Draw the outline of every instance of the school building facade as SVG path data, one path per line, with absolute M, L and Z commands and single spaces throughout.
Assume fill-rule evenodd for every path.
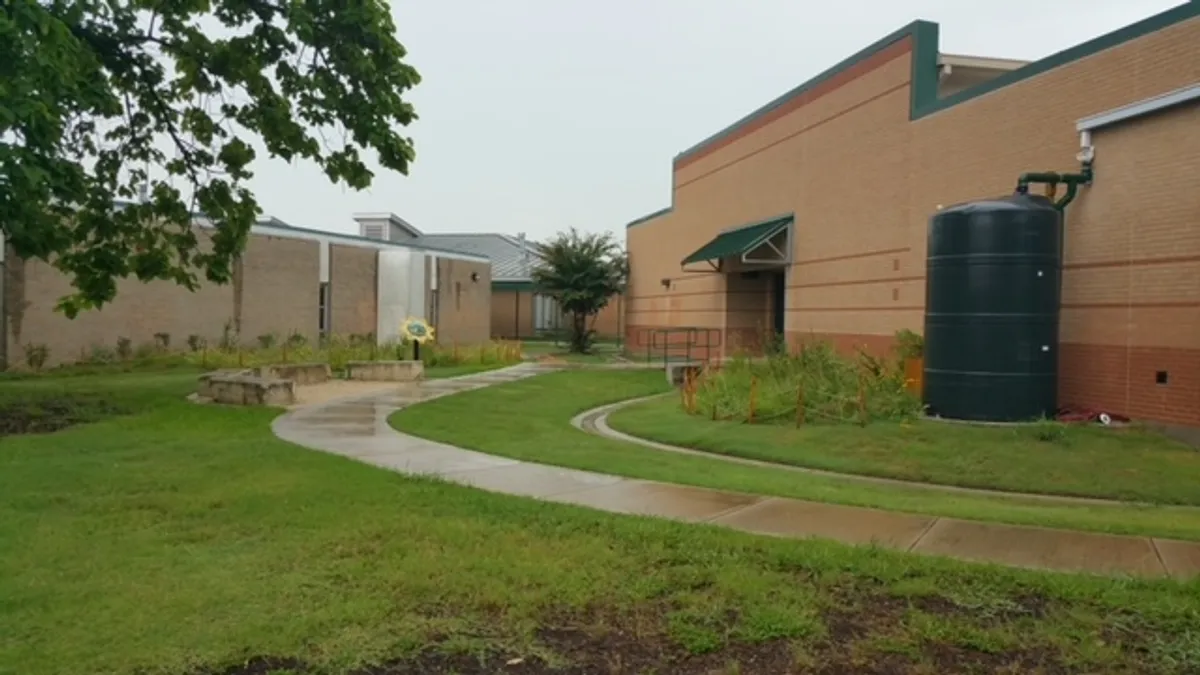
M 410 316 L 427 319 L 435 328 L 435 339 L 446 344 L 478 345 L 490 340 L 491 266 L 487 257 L 425 247 L 390 240 L 300 228 L 272 218 L 255 223 L 228 285 L 203 284 L 194 292 L 167 281 L 144 283 L 134 279 L 120 280 L 114 301 L 97 310 L 87 310 L 70 320 L 54 309 L 58 299 L 72 292 L 68 278 L 45 261 L 17 259 L 10 249 L 0 259 L 3 266 L 0 321 L 0 361 L 5 367 L 22 368 L 26 346 L 44 346 L 48 352 L 47 367 L 86 360 L 94 347 L 113 349 L 121 338 L 136 346 L 155 343 L 158 335 L 167 335 L 173 349 L 186 349 L 191 335 L 215 346 L 228 333 L 248 348 L 257 345 L 261 336 L 270 335 L 281 341 L 296 333 L 313 345 L 323 336 L 373 336 L 381 344 L 400 339 L 400 324 Z M 361 214 L 355 219 L 372 224 L 404 222 L 392 214 Z M 202 242 L 210 225 L 201 217 L 193 223 Z
M 1167 423 L 1200 425 L 1200 2 L 1190 2 L 1033 63 L 940 54 L 937 24 L 917 20 L 673 158 L 671 206 L 627 225 L 631 273 L 625 337 L 635 351 L 659 328 L 700 327 L 714 335 L 720 355 L 760 346 L 763 335 L 780 334 L 791 345 L 819 338 L 848 349 L 888 350 L 897 329 L 923 330 L 928 219 L 947 205 L 1012 194 L 1019 176 L 1028 172 L 1079 172 L 1082 159 L 1092 159 L 1093 177 L 1066 207 L 1059 351 L 1059 403 L 1091 407 Z

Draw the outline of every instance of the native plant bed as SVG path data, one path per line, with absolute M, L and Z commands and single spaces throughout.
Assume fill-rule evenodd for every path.
M 12 437 L 0 442 L 0 634 L 0 671 L 34 675 L 75 673 L 195 675 L 470 673 L 894 673 L 975 672 L 1184 673 L 1200 668 L 1200 587 L 1165 581 L 1114 580 L 992 568 L 863 548 L 758 537 L 712 527 L 605 514 L 403 476 L 278 441 L 268 430 L 274 411 L 190 405 L 180 399 L 192 380 L 151 376 L 96 379 L 86 386 L 111 392 L 132 414 L 51 435 Z M 560 410 L 663 386 L 661 374 L 581 371 L 528 379 L 550 381 Z M 545 405 L 530 390 L 510 389 L 493 402 Z M 496 415 L 483 408 L 459 429 L 495 424 Z M 552 444 L 539 420 L 524 444 Z M 586 440 L 560 416 L 554 425 Z M 48 386 L 39 380 L 18 394 Z
M 720 454 L 836 472 L 1003 491 L 1098 498 L 1164 504 L 1200 505 L 1200 451 L 1141 426 L 1108 427 L 1043 420 L 1016 426 L 975 425 L 924 420 L 919 398 L 907 387 L 902 360 L 842 355 L 820 342 L 792 355 L 775 356 L 763 361 L 736 359 L 687 383 L 678 397 L 639 404 L 612 413 L 608 421 L 614 429 L 649 440 Z
M 302 334 L 281 335 L 270 332 L 249 340 L 238 336 L 228 324 L 222 336 L 214 341 L 198 335 L 188 335 L 186 341 L 174 340 L 170 334 L 159 333 L 153 342 L 136 344 L 128 338 L 118 337 L 110 342 L 99 341 L 75 355 L 50 354 L 45 345 L 25 344 L 26 357 L 19 370 L 0 373 L 0 382 L 46 376 L 99 376 L 130 372 L 149 372 L 193 369 L 202 372 L 206 371 L 309 364 L 327 364 L 336 373 L 344 373 L 351 362 L 405 360 L 413 359 L 414 351 L 412 343 L 400 342 L 380 345 L 372 333 L 329 336 L 318 341 L 311 341 Z M 521 362 L 521 348 L 518 342 L 494 341 L 482 344 L 466 345 L 432 342 L 421 346 L 419 357 L 426 368 L 460 368 L 468 372 L 515 364 Z M 52 368 L 45 365 L 51 356 L 65 363 Z
M 108 417 L 127 413 L 129 411 L 98 395 L 78 395 L 65 394 L 23 401 L 8 401 L 0 404 L 0 436 L 47 433 Z
M 194 381 L 195 375 L 190 368 L 175 372 L 142 374 L 120 373 L 103 376 L 85 376 L 74 374 L 69 377 L 42 376 L 0 381 L 0 437 L 50 433 L 118 416 L 123 416 L 166 397 L 184 398 Z

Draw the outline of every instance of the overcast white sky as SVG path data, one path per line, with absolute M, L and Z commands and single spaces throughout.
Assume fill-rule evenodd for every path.
M 612 230 L 622 236 L 624 223 L 668 204 L 672 156 L 885 35 L 918 18 L 940 23 L 942 52 L 1035 60 L 1180 4 L 1181 0 L 1063 0 L 1035 5 L 987 0 L 839 0 L 830 3 L 794 0 L 609 0 L 605 2 L 538 0 L 392 0 L 399 37 L 425 80 L 410 97 L 422 119 L 406 131 L 416 141 L 417 159 L 408 177 L 380 171 L 370 191 L 354 192 L 333 185 L 310 165 L 259 162 L 254 186 L 264 211 L 294 225 L 353 233 L 353 211 L 392 211 L 426 232 L 523 232 L 538 240 L 571 226 L 591 231 Z

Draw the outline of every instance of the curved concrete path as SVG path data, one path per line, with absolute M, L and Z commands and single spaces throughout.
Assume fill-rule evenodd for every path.
M 467 486 L 554 502 L 579 505 L 616 513 L 644 515 L 715 524 L 748 532 L 793 538 L 820 537 L 844 542 L 1023 567 L 1120 575 L 1187 578 L 1200 575 L 1200 543 L 990 524 L 681 486 L 550 466 L 489 455 L 399 433 L 386 422 L 391 413 L 409 405 L 466 390 L 527 378 L 556 368 L 544 365 L 523 364 L 509 368 L 445 380 L 437 380 L 296 408 L 275 419 L 273 430 L 278 437 L 305 447 L 337 454 L 393 471 L 417 475 L 432 475 Z

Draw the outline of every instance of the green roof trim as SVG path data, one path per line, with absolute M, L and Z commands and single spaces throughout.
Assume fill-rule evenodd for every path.
M 914 34 L 917 25 L 924 24 L 934 27 L 936 36 L 936 24 L 922 21 L 916 21 L 884 37 L 748 114 L 732 124 L 676 155 L 673 162 L 677 163 L 702 151 L 715 142 L 737 133 L 744 127 L 785 104 L 797 96 L 813 89 L 897 42 Z M 936 41 L 934 48 L 936 62 Z
M 531 281 L 493 281 L 491 287 L 493 292 L 499 291 L 516 292 L 535 291 L 535 284 Z
M 1191 1 L 1044 58 L 944 98 L 938 98 L 939 24 L 922 20 L 915 21 L 875 42 L 851 56 L 755 110 L 732 124 L 676 155 L 673 161 L 677 163 L 704 150 L 715 142 L 735 134 L 758 119 L 785 104 L 795 97 L 818 86 L 904 38 L 912 38 L 912 80 L 910 102 L 910 120 L 916 120 L 1010 85 L 1185 21 L 1200 17 L 1200 1 Z M 658 214 L 653 214 L 628 225 L 633 226 Z
M 794 213 L 747 225 L 718 234 L 715 238 L 684 259 L 681 264 L 715 260 L 729 256 L 745 254 L 791 226 L 794 221 Z
M 1064 50 L 943 98 L 938 97 L 939 25 L 933 22 L 918 20 L 884 37 L 714 134 L 676 155 L 673 164 L 703 151 L 713 143 L 738 133 L 747 126 L 801 94 L 818 86 L 900 40 L 911 38 L 912 62 L 909 120 L 914 121 L 978 97 L 1186 21 L 1200 18 L 1200 0 L 1191 1 Z M 673 210 L 671 206 L 628 223 L 626 229 L 651 222 Z
M 915 35 L 913 97 L 910 119 L 915 120 L 1079 60 L 1188 20 L 1200 18 L 1200 1 L 1191 1 L 1064 50 L 944 98 L 938 98 L 936 90 L 937 50 L 937 26 L 930 23 L 934 31 Z M 918 73 L 933 80 L 932 87 L 918 95 Z M 925 51 L 918 49 L 922 39 L 933 41 L 932 47 Z
M 674 209 L 671 207 L 665 207 L 636 219 L 626 224 L 626 229 L 628 229 L 640 225 L 669 213 Z

